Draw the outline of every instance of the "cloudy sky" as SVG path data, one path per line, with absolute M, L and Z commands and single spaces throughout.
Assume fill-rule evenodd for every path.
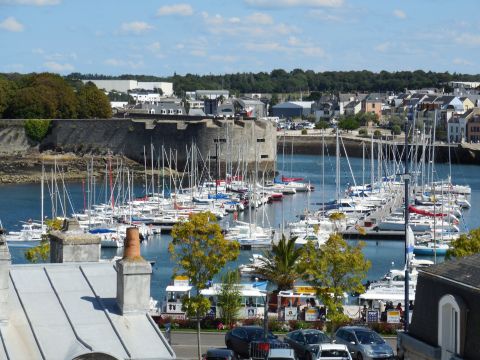
M 14 72 L 50 71 L 65 74 L 72 72 L 112 74 L 133 73 L 166 76 L 175 73 L 216 73 L 271 71 L 276 68 L 292 69 L 299 68 L 318 71 L 335 70 L 425 70 L 470 73 L 480 73 L 480 21 L 475 17 L 478 12 L 478 0 L 196 0 L 175 1 L 156 0 L 0 0 L 0 72 Z

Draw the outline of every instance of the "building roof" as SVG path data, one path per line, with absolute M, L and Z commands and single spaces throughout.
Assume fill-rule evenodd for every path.
M 423 272 L 433 276 L 444 278 L 471 287 L 473 287 L 480 290 L 480 253 L 474 255 L 447 261 L 440 264 L 421 269 L 419 272 Z
M 0 326 L 0 337 L 3 343 L 0 347 L 0 359 L 71 359 L 83 354 L 101 353 L 110 355 L 117 359 L 172 359 L 176 356 L 148 314 L 143 313 L 122 315 L 116 303 L 117 273 L 113 263 L 73 263 L 14 265 L 10 267 L 9 290 L 9 321 Z
M 288 102 L 284 102 L 273 106 L 273 108 L 309 108 L 309 110 L 314 102 L 312 101 L 290 101 Z

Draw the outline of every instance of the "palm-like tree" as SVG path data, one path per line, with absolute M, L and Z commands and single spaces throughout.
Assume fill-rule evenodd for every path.
M 260 264 L 256 266 L 256 270 L 261 277 L 277 285 L 277 291 L 289 290 L 293 288 L 294 282 L 301 277 L 298 267 L 298 260 L 301 255 L 301 248 L 295 248 L 295 241 L 298 237 L 292 237 L 287 240 L 284 234 L 277 245 L 273 245 L 270 251 L 265 252 L 264 258 L 259 259 Z

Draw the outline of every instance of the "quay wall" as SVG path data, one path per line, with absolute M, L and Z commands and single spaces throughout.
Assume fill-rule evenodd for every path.
M 448 162 L 450 157 L 452 163 L 465 164 L 480 165 L 480 144 L 455 144 L 449 145 L 440 143 L 435 145 L 435 162 Z M 296 154 L 303 154 L 322 155 L 322 137 L 319 135 L 290 135 L 284 136 L 279 134 L 277 144 L 277 153 L 282 154 L 284 150 L 286 155 L 291 154 L 293 144 L 293 152 Z M 341 153 L 344 157 L 344 147 L 349 157 L 363 157 L 363 147 L 362 142 L 365 142 L 365 156 L 369 158 L 371 150 L 371 138 L 346 137 L 342 137 L 343 144 L 340 144 Z M 325 148 L 325 154 L 335 155 L 336 147 L 336 136 L 328 134 L 324 136 Z M 397 146 L 397 155 L 403 153 L 404 144 L 403 139 L 395 141 L 382 141 L 385 157 L 386 145 L 389 144 Z M 374 152 L 377 158 L 379 141 L 374 139 Z M 428 155 L 432 150 L 428 146 L 426 161 L 430 160 Z M 420 158 L 422 144 L 419 144 L 418 157 Z M 392 150 L 389 150 L 391 156 Z
M 172 150 L 171 158 L 175 160 L 181 170 L 188 159 L 193 143 L 198 150 L 196 157 L 197 163 L 201 164 L 210 162 L 211 168 L 215 169 L 215 155 L 218 150 L 218 159 L 223 168 L 227 160 L 233 161 L 235 167 L 237 162 L 248 165 L 252 169 L 257 157 L 259 170 L 272 170 L 276 159 L 276 128 L 268 121 L 238 120 L 199 119 L 193 121 L 184 119 L 115 119 L 52 120 L 50 129 L 44 140 L 39 144 L 32 143 L 24 133 L 24 120 L 0 120 L 0 155 L 11 155 L 18 152 L 26 152 L 33 149 L 65 153 L 105 155 L 107 154 L 122 155 L 143 164 L 144 158 L 144 147 L 147 163 L 151 161 L 150 143 L 154 148 L 154 162 L 161 158 L 162 145 L 168 158 Z

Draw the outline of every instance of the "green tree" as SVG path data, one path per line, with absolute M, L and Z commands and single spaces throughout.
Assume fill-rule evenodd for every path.
M 399 125 L 394 125 L 392 128 L 392 134 L 395 135 L 400 135 L 401 133 L 401 129 Z
M 293 288 L 294 282 L 301 277 L 299 272 L 297 263 L 301 255 L 301 249 L 295 247 L 295 242 L 298 237 L 292 237 L 287 240 L 283 233 L 281 239 L 277 244 L 272 246 L 272 249 L 264 253 L 264 258 L 259 258 L 259 265 L 255 268 L 261 277 L 275 284 L 277 291 L 289 290 Z
M 362 283 L 371 264 L 363 255 L 362 250 L 364 244 L 361 242 L 355 246 L 349 245 L 339 233 L 333 233 L 326 242 L 317 249 L 311 241 L 307 243 L 303 250 L 300 264 L 304 280 L 316 288 L 317 295 L 326 307 L 327 311 L 327 317 L 332 323 L 331 332 L 335 331 L 337 325 L 349 320 L 347 316 L 343 313 L 343 308 L 344 294 L 353 292 L 362 293 L 366 290 Z
M 15 88 L 15 84 L 7 79 L 3 78 L 0 77 L 0 118 L 5 116 L 3 116 L 9 105 L 14 95 L 16 89 Z
M 48 239 L 44 237 L 40 242 L 40 244 L 29 249 L 24 253 L 26 260 L 30 262 L 35 263 L 40 262 L 38 261 L 44 262 L 48 261 L 50 256 L 50 244 Z M 47 226 L 47 233 L 53 230 L 60 230 L 63 224 L 62 220 L 55 218 L 57 219 L 46 219 L 45 223 Z
M 323 120 L 319 120 L 315 125 L 315 128 L 318 129 L 326 129 L 330 127 L 330 125 L 327 121 Z
M 172 261 L 176 264 L 174 268 L 174 275 L 184 275 L 188 277 L 196 292 L 194 296 L 184 299 L 184 309 L 189 316 L 195 315 L 197 323 L 198 358 L 201 359 L 200 331 L 200 320 L 205 315 L 211 305 L 208 300 L 200 294 L 201 290 L 207 287 L 207 283 L 223 268 L 228 261 L 233 261 L 238 257 L 239 251 L 239 242 L 229 241 L 224 238 L 221 228 L 217 221 L 215 216 L 210 212 L 190 214 L 188 221 L 183 221 L 175 225 L 172 230 L 172 241 L 169 245 L 169 251 Z
M 57 106 L 54 95 L 51 89 L 45 86 L 40 86 L 36 87 L 27 87 L 19 89 L 15 94 L 14 98 L 12 99 L 6 112 L 6 117 L 17 118 L 22 118 L 27 119 L 31 118 L 44 119 L 49 119 L 56 118 L 57 112 Z
M 341 118 L 338 123 L 338 127 L 343 130 L 349 131 L 358 129 L 360 125 L 357 119 L 350 117 L 343 117 L 345 118 Z
M 36 142 L 40 142 L 44 139 L 47 134 L 51 124 L 51 120 L 30 119 L 26 120 L 24 126 L 26 135 L 32 140 Z
M 472 255 L 480 252 L 480 228 L 470 230 L 468 234 L 463 234 L 457 239 L 452 241 L 450 248 L 447 252 L 446 258 L 449 259 L 458 257 L 462 257 Z
M 238 284 L 240 283 L 240 277 L 238 271 L 233 270 L 225 273 L 222 277 L 222 284 L 218 296 L 218 300 L 217 304 L 220 308 L 220 315 L 224 324 L 230 327 L 234 324 L 238 313 L 242 306 L 242 301 L 241 292 Z
M 111 118 L 112 112 L 108 96 L 102 91 L 97 88 L 92 82 L 88 82 L 78 91 L 77 95 L 79 107 L 78 110 L 79 118 Z
M 341 221 L 346 219 L 346 217 L 345 213 L 339 212 L 334 212 L 329 215 L 329 220 L 334 223 L 336 233 L 337 231 L 338 233 L 338 223 Z

